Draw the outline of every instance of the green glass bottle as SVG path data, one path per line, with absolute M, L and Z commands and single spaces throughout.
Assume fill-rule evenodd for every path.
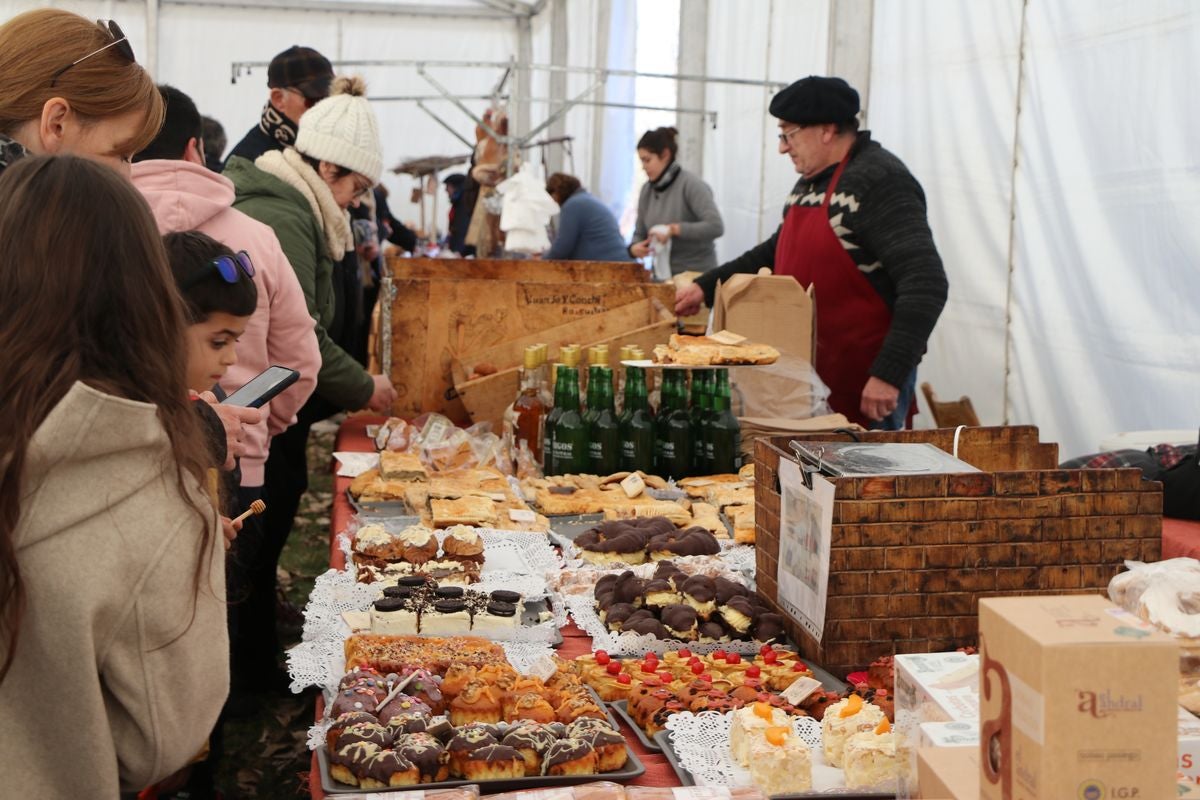
M 691 370 L 691 406 L 688 413 L 691 437 L 691 470 L 694 475 L 703 475 L 710 474 L 706 443 L 711 413 L 711 403 L 709 382 L 712 370 Z
M 561 401 L 562 410 L 555 423 L 553 443 L 555 474 L 582 474 L 588 472 L 588 445 L 587 430 L 580 410 L 578 376 L 577 367 L 563 366 L 558 369 L 560 383 L 565 383 Z
M 647 474 L 653 473 L 655 448 L 655 421 L 649 405 L 644 369 L 639 367 L 627 367 L 623 410 L 619 420 L 619 433 L 622 450 L 621 457 L 621 469 L 629 471 L 640 470 Z
M 588 424 L 589 468 L 593 474 L 604 476 L 614 473 L 620 468 L 621 447 L 619 423 L 614 407 L 613 372 L 611 368 L 604 366 L 598 366 L 593 376 L 595 387 L 595 413 Z
M 677 480 L 689 476 L 691 467 L 690 440 L 691 440 L 690 423 L 686 407 L 686 387 L 683 380 L 685 374 L 680 370 L 669 370 L 664 381 L 664 390 L 669 398 L 663 401 L 668 410 L 666 414 L 659 413 L 658 428 L 660 460 L 658 469 L 661 476 Z M 670 391 L 665 388 L 669 379 Z
M 737 473 L 742 464 L 740 447 L 740 424 L 731 409 L 731 397 L 728 370 L 718 370 L 716 378 L 716 384 L 713 396 L 713 415 L 710 427 L 709 441 L 712 445 L 712 470 L 714 474 Z
M 555 462 L 553 445 L 557 421 L 562 412 L 563 391 L 566 383 L 562 381 L 562 361 L 554 365 L 555 378 L 553 407 L 547 412 L 544 423 L 543 444 L 543 471 L 546 476 L 558 474 Z

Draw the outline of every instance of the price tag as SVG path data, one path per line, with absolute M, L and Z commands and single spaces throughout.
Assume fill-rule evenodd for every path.
M 719 343 L 729 345 L 737 345 L 747 341 L 747 337 L 737 334 L 727 330 L 722 331 L 712 334 L 708 338 Z
M 532 510 L 524 509 L 509 509 L 508 514 L 511 521 L 519 523 L 528 523 L 533 524 L 536 520 L 536 515 Z
M 557 666 L 550 656 L 544 655 L 538 658 L 530 664 L 526 674 L 532 677 L 540 678 L 544 682 L 550 680 L 557 671 Z
M 810 677 L 804 676 L 799 678 L 795 681 L 782 692 L 780 696 L 789 703 L 796 706 L 800 705 L 803 701 L 815 691 L 821 688 L 821 683 L 817 680 Z

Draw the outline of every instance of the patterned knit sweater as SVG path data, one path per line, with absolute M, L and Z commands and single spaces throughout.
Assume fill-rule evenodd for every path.
M 830 225 L 853 260 L 892 311 L 892 324 L 869 374 L 899 388 L 924 355 L 929 337 L 945 303 L 949 285 L 928 224 L 925 198 L 920 185 L 900 160 L 871 139 L 869 131 L 860 132 L 828 209 Z M 736 273 L 752 273 L 765 266 L 773 268 L 780 228 L 766 241 L 696 279 L 711 307 L 717 283 Z M 831 166 L 811 178 L 802 175 L 782 209 L 785 217 L 792 205 L 820 206 L 837 165 Z

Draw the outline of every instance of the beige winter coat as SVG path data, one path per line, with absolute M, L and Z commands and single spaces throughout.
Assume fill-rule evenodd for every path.
M 224 559 L 212 506 L 197 491 L 200 518 L 178 491 L 168 441 L 154 406 L 110 396 L 77 382 L 35 432 L 28 451 L 21 516 L 14 543 L 28 598 L 12 669 L 0 686 L 0 796 L 38 798 L 107 798 L 144 788 L 180 769 L 202 749 L 228 691 L 228 643 L 224 597 Z M 205 524 L 215 527 L 199 594 L 193 590 L 200 538 Z

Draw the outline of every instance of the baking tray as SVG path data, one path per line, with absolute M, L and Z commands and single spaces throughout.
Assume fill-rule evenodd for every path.
M 648 737 L 645 732 L 632 718 L 628 712 L 628 703 L 625 699 L 609 703 L 609 704 L 617 716 L 621 718 L 632 730 L 640 743 L 648 752 L 659 752 L 663 749 L 657 742 L 657 734 L 653 739 Z
M 823 792 L 804 792 L 792 794 L 771 795 L 779 800 L 810 800 L 814 798 L 838 798 L 838 800 L 882 800 L 886 798 L 892 800 L 897 796 L 893 793 L 881 792 L 865 792 L 850 790 L 830 790 Z M 694 776 L 680 764 L 671 744 L 670 731 L 665 730 L 655 734 L 654 739 L 682 786 L 697 786 Z
M 565 543 L 573 543 L 576 538 L 585 531 L 604 521 L 604 513 L 591 514 L 548 516 L 552 536 L 561 546 Z
M 349 487 L 346 488 L 346 496 L 353 511 L 361 517 L 390 517 L 394 518 L 409 517 L 417 518 L 404 500 L 374 501 L 363 502 L 354 497 L 351 493 Z
M 628 759 L 623 769 L 618 771 L 585 775 L 557 776 L 533 776 L 509 780 L 484 781 L 457 779 L 440 782 L 420 784 L 408 787 L 392 787 L 374 790 L 342 784 L 333 780 L 329 771 L 329 761 L 325 745 L 316 749 L 322 789 L 328 794 L 340 794 L 374 792 L 396 792 L 404 789 L 427 790 L 450 788 L 476 783 L 483 793 L 505 792 L 554 786 L 568 786 L 600 780 L 623 782 L 637 778 L 645 773 L 645 767 L 632 750 L 626 745 Z

